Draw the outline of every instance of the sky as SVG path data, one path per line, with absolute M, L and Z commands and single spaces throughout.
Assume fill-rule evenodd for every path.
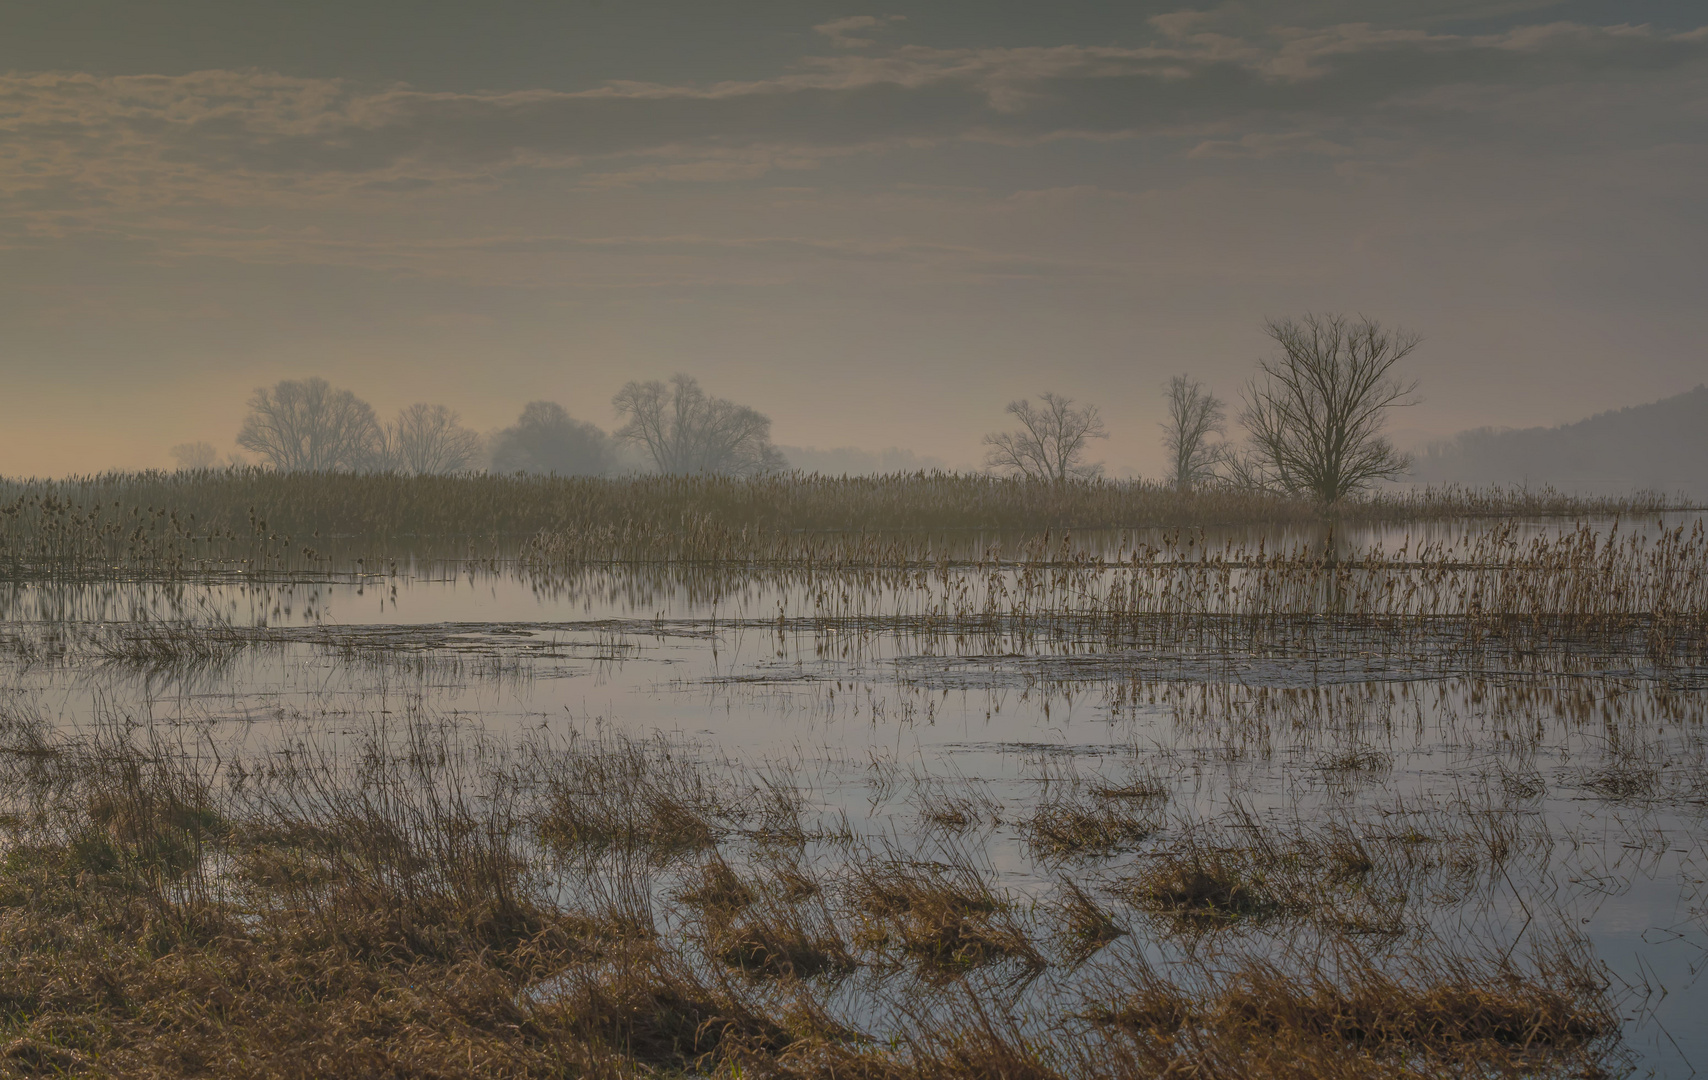
M 710 391 L 767 412 L 779 444 L 905 449 L 970 466 L 1010 400 L 1052 390 L 1098 406 L 1111 434 L 1096 452 L 1116 474 L 1159 474 L 1162 384 L 1186 372 L 1233 401 L 1265 348 L 1264 320 L 1314 311 L 1360 313 L 1423 335 L 1407 366 L 1424 399 L 1393 420 L 1402 444 L 1474 427 L 1553 424 L 1682 392 L 1708 378 L 1708 5 L 1692 2 L 1148 2 L 705 0 L 337 0 L 21 0 L 8 6 L 0 63 L 0 475 L 49 475 L 170 465 L 172 444 L 202 439 L 227 452 L 255 387 L 316 374 L 367 398 L 384 417 L 415 401 L 448 404 L 480 431 L 509 424 L 527 401 L 545 398 L 610 429 L 612 396 L 625 381 L 689 373 Z

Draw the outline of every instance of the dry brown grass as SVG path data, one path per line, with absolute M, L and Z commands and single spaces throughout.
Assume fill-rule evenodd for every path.
M 728 917 L 713 921 L 714 952 L 726 963 L 747 974 L 780 977 L 809 977 L 825 973 L 841 974 L 852 970 L 857 964 L 825 906 L 793 902 L 777 895 L 768 895 Z
M 1011 904 L 996 895 L 986 878 L 964 857 L 948 862 L 922 862 L 889 858 L 856 862 L 849 890 L 850 899 L 862 919 L 858 940 L 871 947 L 894 947 L 938 969 L 954 969 L 1010 960 L 1041 967 L 1044 959 L 1015 918 Z
M 1345 1075 L 1431 1076 L 1468 1070 L 1472 1075 L 1536 1075 L 1595 1066 L 1599 1050 L 1616 1037 L 1620 1019 L 1609 1003 L 1606 984 L 1587 955 L 1577 948 L 1550 946 L 1528 971 L 1505 961 L 1474 961 L 1430 951 L 1408 957 L 1405 976 L 1394 976 L 1352 955 L 1330 970 L 1320 963 L 1286 963 L 1250 957 L 1237 960 L 1196 990 L 1146 969 L 1132 973 L 1127 986 L 1091 1006 L 1087 1014 L 1097 1023 L 1129 1031 L 1134 1053 L 1164 1076 L 1186 1068 L 1207 1075 Z
M 1302 523 L 1320 520 L 1319 509 L 1306 502 L 1249 492 L 1213 490 L 1184 493 L 1153 483 L 1105 480 L 1052 484 L 943 473 L 841 478 L 788 474 L 760 479 L 666 476 L 607 479 L 474 475 L 296 474 L 241 469 L 186 473 L 116 473 L 62 480 L 0 480 L 0 572 L 14 579 L 127 575 L 178 577 L 204 572 L 324 569 L 332 556 L 373 571 L 412 548 L 455 558 L 493 558 L 495 541 L 547 534 L 552 560 L 760 557 L 771 536 L 805 532 L 1103 529 L 1243 523 Z M 1651 494 L 1585 499 L 1557 492 L 1448 489 L 1368 497 L 1336 508 L 1341 520 L 1401 521 L 1477 517 L 1649 515 L 1669 508 L 1668 500 Z
M 655 745 L 567 741 L 500 747 L 427 722 L 374 730 L 338 750 L 306 740 L 263 761 L 211 761 L 178 744 L 99 727 L 82 742 L 58 737 L 25 709 L 0 713 L 0 750 L 0 794 L 0 1075 L 295 1077 L 553 1077 L 671 1075 L 970 1079 L 976 1077 L 1307 1076 L 1563 1073 L 1611 1053 L 1605 989 L 1584 957 L 1566 952 L 1521 970 L 1442 950 L 1378 967 L 1341 944 L 1336 967 L 1233 958 L 1180 985 L 1136 975 L 1108 989 L 1088 1030 L 1072 1017 L 1030 1013 L 993 987 L 1029 977 L 1045 965 L 1025 916 L 967 856 L 922 863 L 889 850 L 852 852 L 823 887 L 803 848 L 737 838 L 735 851 L 655 846 L 647 831 L 596 830 L 567 859 L 541 846 L 539 822 L 590 777 L 612 778 L 641 803 L 661 792 L 738 817 L 760 812 L 762 782 L 732 801 L 697 767 Z M 1171 840 L 1175 868 L 1224 847 L 1237 870 L 1205 888 L 1157 873 L 1156 896 L 1225 919 L 1259 871 L 1264 896 L 1314 880 L 1321 896 L 1384 879 L 1416 852 L 1425 873 L 1455 845 L 1418 836 L 1464 830 L 1447 812 L 1393 812 L 1391 835 L 1334 829 L 1260 836 L 1235 846 L 1213 833 Z M 1071 966 L 1119 937 L 1123 928 L 1085 886 L 1064 879 L 1046 908 Z M 833 1017 L 833 1004 L 863 966 L 877 978 L 927 980 L 901 996 L 895 1024 L 874 1038 Z M 1518 841 L 1492 833 L 1455 844 L 1485 861 Z
M 1145 807 L 1134 808 L 1121 802 L 1092 798 L 1070 797 L 1041 800 L 1022 829 L 1030 847 L 1041 856 L 1049 858 L 1101 855 L 1136 847 L 1160 829 L 1160 819 L 1155 811 Z
M 566 748 L 536 748 L 535 767 L 546 798 L 534 821 L 534 831 L 549 848 L 566 857 L 579 857 L 617 847 L 643 851 L 660 861 L 711 848 L 728 825 L 719 820 L 724 817 L 724 803 L 701 768 L 679 756 L 673 747 L 662 741 L 647 743 L 619 740 L 588 745 L 578 736 Z
M 757 894 L 740 878 L 719 853 L 714 852 L 711 858 L 702 865 L 691 879 L 691 883 L 676 894 L 677 900 L 690 905 L 725 912 L 734 912 L 746 907 L 757 899 Z
M 996 826 L 1002 822 L 1003 808 L 984 785 L 958 776 L 923 776 L 914 778 L 913 800 L 916 805 L 921 823 L 927 831 L 953 833 Z
M 1265 876 L 1237 852 L 1195 849 L 1181 854 L 1172 853 L 1153 859 L 1131 883 L 1129 893 L 1138 905 L 1187 918 L 1234 918 L 1277 911 L 1283 904 L 1267 887 Z
M 1100 904 L 1083 887 L 1066 877 L 1058 882 L 1058 898 L 1055 905 L 1060 924 L 1059 935 L 1070 963 L 1080 963 L 1111 942 L 1129 932 Z
M 1139 910 L 1152 914 L 1156 931 L 1201 933 L 1256 920 L 1282 919 L 1332 934 L 1398 939 L 1424 920 L 1427 912 L 1453 909 L 1514 877 L 1543 872 L 1557 841 L 1544 818 L 1479 800 L 1462 799 L 1415 806 L 1397 800 L 1355 818 L 1336 813 L 1317 820 L 1260 820 L 1240 807 L 1218 822 L 1183 823 L 1151 844 L 1113 888 Z
M 1022 836 L 1035 855 L 1050 860 L 1103 856 L 1134 849 L 1159 831 L 1171 788 L 1165 778 L 1155 770 L 1137 769 L 1120 779 L 1102 776 L 1083 777 L 1072 769 L 1048 771 L 1043 775 L 1040 795 L 1028 816 L 1019 823 Z

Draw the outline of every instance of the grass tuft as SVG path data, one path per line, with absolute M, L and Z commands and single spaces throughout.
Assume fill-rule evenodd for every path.
M 940 969 L 966 968 L 996 961 L 1016 960 L 1030 966 L 1043 967 L 1043 958 L 1014 918 L 1010 905 L 996 896 L 982 876 L 967 862 L 920 863 L 890 859 L 856 866 L 850 889 L 852 901 L 865 920 L 859 937 L 865 944 L 876 947 L 892 946 Z

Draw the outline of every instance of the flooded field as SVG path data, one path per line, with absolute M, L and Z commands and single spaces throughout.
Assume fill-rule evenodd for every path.
M 1629 521 L 1556 519 L 853 539 L 782 537 L 741 561 L 567 533 L 450 557 L 394 544 L 381 560 L 334 551 L 317 565 L 149 575 L 14 576 L 0 602 L 1 723 L 12 865 L 60 843 L 72 883 L 126 879 L 137 892 L 104 916 L 203 942 L 256 925 L 329 943 L 423 1032 L 453 1011 L 512 1010 L 510 1023 L 575 1033 L 577 1069 L 840 1075 L 1684 1075 L 1708 1066 L 1708 920 L 1708 585 L 1700 514 Z M 420 997 L 412 967 L 478 955 L 505 958 Z M 542 1033 L 505 1049 L 514 1075 L 571 1053 Z M 44 1062 L 93 1053 L 73 1035 L 36 1037 Z M 388 968 L 361 935 L 389 933 L 412 961 Z M 409 936 L 440 917 L 432 943 Z

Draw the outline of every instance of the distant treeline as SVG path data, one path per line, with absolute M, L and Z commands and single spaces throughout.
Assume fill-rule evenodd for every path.
M 1614 492 L 1644 489 L 1666 493 L 1682 493 L 1698 501 L 1708 499 L 1708 387 L 1700 386 L 1691 391 L 1648 404 L 1604 412 L 1575 423 L 1518 430 L 1477 429 L 1461 433 L 1455 439 L 1431 444 L 1416 458 L 1412 478 L 1427 484 L 1457 483 L 1468 485 L 1552 486 L 1565 491 Z
M 646 470 L 661 474 L 756 477 L 789 471 L 851 476 L 940 470 L 945 463 L 893 448 L 877 455 L 848 448 L 824 451 L 797 448 L 793 461 L 771 441 L 771 418 L 749 406 L 708 394 L 692 376 L 678 373 L 669 380 L 628 381 L 611 400 L 622 425 L 608 433 L 548 400 L 527 403 L 513 426 L 484 437 L 464 426 L 458 413 L 443 404 L 416 402 L 384 421 L 368 402 L 322 378 L 288 379 L 254 391 L 234 441 L 262 465 L 280 472 L 451 475 L 478 471 L 600 477 Z M 1168 381 L 1168 415 L 1161 435 L 1172 459 L 1170 484 L 1181 493 L 1200 486 L 1229 489 L 1286 500 L 1307 496 L 1326 507 L 1405 473 L 1410 463 L 1383 434 L 1388 411 L 1411 402 L 1417 384 L 1394 375 L 1395 367 L 1418 346 L 1418 335 L 1330 312 L 1266 322 L 1281 355 L 1259 361 L 1238 417 L 1247 437 L 1241 444 L 1226 440 L 1227 405 L 1195 379 L 1180 375 Z M 1058 483 L 1102 478 L 1105 465 L 1090 458 L 1091 444 L 1110 437 L 1097 406 L 1046 389 L 1037 399 L 1012 400 L 1005 409 L 1015 426 L 984 435 L 985 468 L 1001 477 Z M 181 472 L 218 467 L 218 450 L 207 442 L 181 443 L 171 450 Z M 227 468 L 248 465 L 252 459 L 233 454 L 224 460 Z
M 1600 414 L 1575 424 L 1518 431 L 1474 430 L 1428 447 L 1415 461 L 1384 434 L 1390 410 L 1415 403 L 1418 383 L 1397 373 L 1421 338 L 1366 318 L 1319 312 L 1264 324 L 1279 351 L 1258 362 L 1235 415 L 1244 438 L 1229 438 L 1229 404 L 1184 374 L 1168 381 L 1162 440 L 1170 458 L 1167 483 L 1178 493 L 1217 488 L 1209 500 L 1178 500 L 1181 504 L 1282 506 L 1306 498 L 1325 508 L 1349 500 L 1370 506 L 1369 489 L 1395 481 L 1472 488 L 1554 489 L 1613 495 L 1647 490 L 1700 503 L 1708 499 L 1708 386 L 1649 405 Z M 228 455 L 226 469 L 256 464 L 281 473 L 354 473 L 447 476 L 483 471 L 514 476 L 607 477 L 637 474 L 755 478 L 787 473 L 876 477 L 944 471 L 944 462 L 902 450 L 780 448 L 771 441 L 771 418 L 749 406 L 711 395 L 692 377 L 680 373 L 669 380 L 629 381 L 610 402 L 622 424 L 609 433 L 551 401 L 529 401 L 511 426 L 483 435 L 463 426 L 457 413 L 445 405 L 416 402 L 385 421 L 357 395 L 319 378 L 289 379 L 254 391 L 234 441 L 251 457 Z M 1056 483 L 1101 479 L 1105 466 L 1091 457 L 1093 444 L 1110 436 L 1096 405 L 1049 391 L 1007 405 L 1013 427 L 984 435 L 985 468 L 996 477 Z M 221 467 L 215 446 L 196 441 L 171 448 L 181 472 Z M 1088 512 L 1085 500 L 1065 493 L 1047 497 L 1100 525 L 1130 521 L 1128 510 Z M 944 510 L 955 527 L 996 524 L 975 514 Z M 1196 508 L 1182 518 L 1170 509 L 1164 520 L 1200 521 Z

